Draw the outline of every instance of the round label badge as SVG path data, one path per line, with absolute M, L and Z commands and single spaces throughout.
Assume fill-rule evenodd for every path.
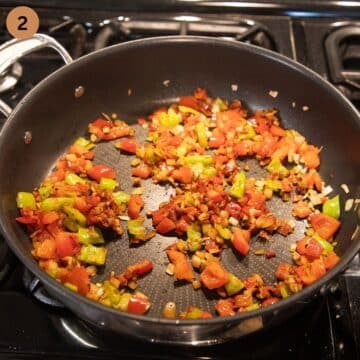
M 25 6 L 20 6 L 11 10 L 8 15 L 6 19 L 6 23 L 7 29 L 12 36 L 18 39 L 23 39 L 28 38 L 35 34 L 38 30 L 39 26 L 39 18 L 36 12 L 32 8 Z

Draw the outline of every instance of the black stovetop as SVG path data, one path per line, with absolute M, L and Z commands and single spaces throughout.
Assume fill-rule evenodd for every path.
M 347 271 L 332 281 L 327 291 L 306 303 L 301 311 L 283 324 L 222 345 L 207 347 L 181 347 L 144 343 L 115 334 L 100 332 L 79 320 L 76 316 L 48 296 L 42 286 L 19 262 L 0 238 L 0 359 L 76 358 L 87 359 L 97 358 L 154 359 L 273 359 L 358 359 L 360 355 L 360 261 L 358 257 L 351 263 Z M 123 10 L 111 1 L 105 1 L 103 7 L 91 10 L 82 8 L 79 2 L 73 2 L 75 7 L 65 9 L 56 1 L 50 1 L 46 7 L 37 9 L 41 22 L 40 30 L 57 38 L 75 58 L 104 46 L 141 37 L 165 34 L 199 34 L 224 37 L 249 42 L 272 49 L 303 63 L 334 83 L 358 106 L 360 97 L 356 82 L 360 58 L 360 35 L 342 35 L 344 28 L 360 28 L 360 14 L 351 14 L 352 18 L 311 17 L 311 3 L 303 1 L 303 18 L 285 11 L 266 15 L 254 15 L 249 7 L 234 12 L 234 2 L 221 8 L 221 20 L 212 6 L 212 13 L 205 12 L 204 1 L 201 7 L 186 7 L 181 12 L 174 6 L 167 12 L 162 6 L 158 12 L 146 5 L 147 12 L 135 12 Z M 0 99 L 13 106 L 41 79 L 62 65 L 60 58 L 51 51 L 42 51 L 19 61 L 23 74 L 14 88 L 2 92 L 0 83 Z M 327 52 L 326 39 L 339 29 L 342 36 L 337 54 Z M 341 69 L 335 75 L 330 63 L 332 56 L 340 56 Z M 5 29 L 0 26 L 0 44 L 10 38 Z M 0 24 L 4 23 L 9 8 L 0 8 Z M 288 1 L 274 4 L 285 7 Z M 170 1 L 173 5 L 179 5 L 180 1 Z M 143 2 L 135 1 L 133 7 Z M 338 14 L 345 14 L 339 7 Z M 334 12 L 335 1 L 331 5 Z M 346 79 L 350 73 L 350 82 Z

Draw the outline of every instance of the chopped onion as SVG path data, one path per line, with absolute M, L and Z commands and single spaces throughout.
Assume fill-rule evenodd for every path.
M 354 203 L 354 199 L 351 198 L 346 200 L 344 209 L 345 211 L 346 212 L 350 211 L 352 208 Z
M 164 86 L 167 87 L 169 86 L 170 82 L 170 80 L 164 80 L 163 83 Z
M 349 188 L 347 184 L 341 184 L 340 186 L 347 195 L 350 191 L 349 190 Z
M 356 228 L 351 237 L 351 240 L 354 240 L 357 235 L 359 231 L 360 227 L 358 224 L 356 227 Z
M 236 84 L 232 84 L 231 87 L 232 91 L 236 92 L 238 89 L 238 85 Z
M 239 224 L 239 222 L 236 218 L 232 217 L 231 216 L 228 220 L 231 225 L 235 226 Z
M 122 215 L 120 216 L 119 217 L 120 220 L 126 221 L 130 220 L 129 216 L 124 215 Z
M 329 185 L 328 185 L 323 189 L 322 194 L 326 196 L 332 192 L 333 190 L 333 188 Z
M 307 105 L 303 106 L 302 107 L 302 111 L 305 112 L 310 110 L 309 106 L 305 106 Z
M 275 98 L 278 96 L 278 91 L 274 90 L 270 90 L 268 94 L 272 97 Z

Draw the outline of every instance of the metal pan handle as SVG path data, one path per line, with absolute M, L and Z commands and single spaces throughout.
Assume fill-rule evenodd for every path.
M 43 48 L 51 48 L 58 52 L 66 64 L 72 63 L 72 58 L 64 47 L 58 42 L 53 38 L 47 35 L 43 34 L 36 34 L 31 37 L 26 39 L 14 39 L 4 43 L 0 47 L 0 76 L 4 73 L 6 69 L 22 57 L 30 53 L 34 52 Z M 0 110 L 4 115 L 9 116 L 12 110 L 7 104 L 0 100 Z

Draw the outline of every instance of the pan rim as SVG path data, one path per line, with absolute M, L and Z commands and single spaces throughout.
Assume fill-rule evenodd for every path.
M 305 288 L 301 291 L 268 307 L 262 308 L 248 312 L 240 313 L 230 317 L 223 317 L 217 316 L 213 318 L 204 320 L 167 319 L 129 314 L 106 306 L 78 294 L 66 288 L 41 269 L 33 258 L 29 258 L 16 246 L 12 242 L 2 215 L 0 213 L 0 230 L 12 250 L 25 266 L 44 283 L 45 288 L 50 287 L 54 293 L 64 293 L 71 299 L 72 303 L 79 301 L 100 311 L 105 311 L 114 316 L 118 316 L 138 321 L 143 321 L 147 323 L 157 323 L 165 325 L 190 326 L 202 326 L 226 323 L 237 323 L 253 317 L 265 316 L 270 313 L 275 313 L 284 309 L 291 305 L 309 297 L 316 292 L 326 283 L 345 269 L 348 264 L 360 249 L 360 236 L 356 238 L 350 248 L 345 253 L 338 264 L 313 284 Z M 172 36 L 162 36 L 136 40 L 107 47 L 88 54 L 61 68 L 52 73 L 35 86 L 19 103 L 9 117 L 4 126 L 0 138 L 0 149 L 7 134 L 11 129 L 13 121 L 23 104 L 35 96 L 44 84 L 49 81 L 54 80 L 69 68 L 99 57 L 105 56 L 115 51 L 122 51 L 144 45 L 159 45 L 159 41 L 163 43 L 188 43 L 211 44 L 215 46 L 236 48 L 264 57 L 300 72 L 312 80 L 320 81 L 321 85 L 327 87 L 355 116 L 355 123 L 360 131 L 360 116 L 354 105 L 334 86 L 314 71 L 284 55 L 250 44 L 230 42 L 226 40 L 203 36 L 179 35 Z

